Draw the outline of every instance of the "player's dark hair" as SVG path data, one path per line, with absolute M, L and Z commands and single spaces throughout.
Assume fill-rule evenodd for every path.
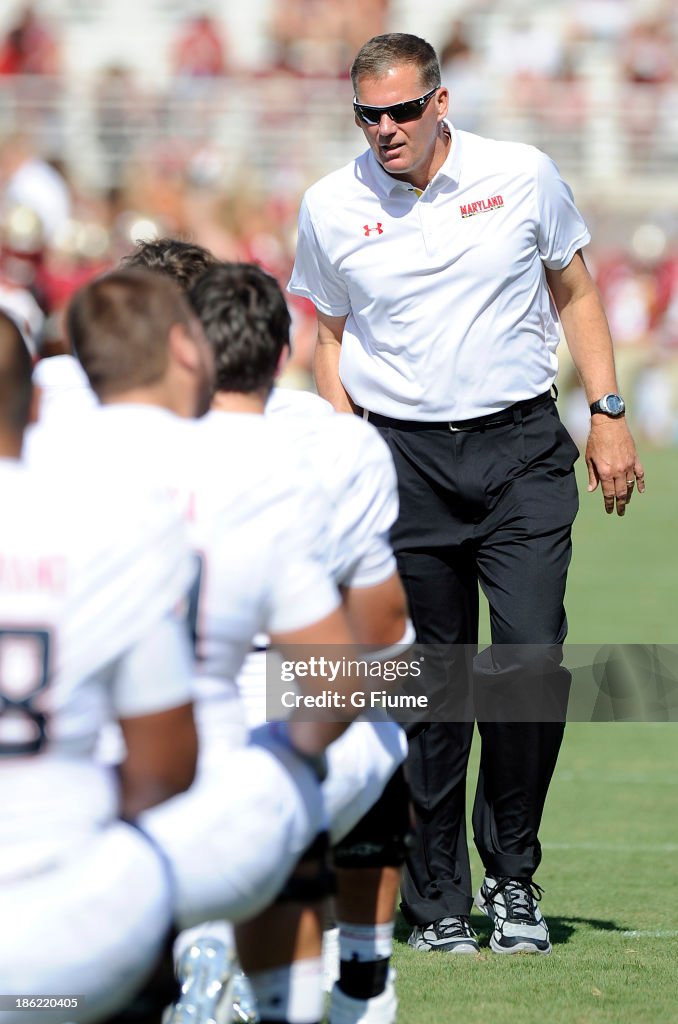
M 113 271 L 94 280 L 79 290 L 72 299 L 67 314 L 67 328 L 73 349 L 84 369 L 92 388 L 99 398 L 108 398 L 131 388 L 150 386 L 161 379 L 168 364 L 168 336 L 173 325 L 180 324 L 191 332 L 191 310 L 176 284 L 163 276 L 139 269 Z
M 207 249 L 194 243 L 172 238 L 164 238 L 154 241 L 140 241 L 136 243 L 136 248 L 120 260 L 121 269 L 140 268 L 165 275 L 175 281 L 182 291 L 187 292 L 203 273 L 211 266 L 218 262 L 215 256 Z
M 404 33 L 390 33 L 373 37 L 362 46 L 355 58 L 351 67 L 351 79 L 355 95 L 358 96 L 358 86 L 361 78 L 381 78 L 393 67 L 407 64 L 411 64 L 417 67 L 424 92 L 440 85 L 441 79 L 440 65 L 435 50 L 427 41 L 415 35 Z
M 282 351 L 289 344 L 290 316 L 284 297 L 276 280 L 257 265 L 242 263 L 221 263 L 209 269 L 189 291 L 189 299 L 202 325 L 215 357 L 217 391 L 245 393 L 271 389 Z
M 29 423 L 33 390 L 32 379 L 32 360 L 22 334 L 12 318 L 0 311 L 0 428 L 16 435 L 21 435 Z

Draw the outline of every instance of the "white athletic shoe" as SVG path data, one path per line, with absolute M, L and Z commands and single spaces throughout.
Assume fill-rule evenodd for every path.
M 389 967 L 386 989 L 378 996 L 364 1000 L 351 997 L 347 995 L 335 984 L 332 990 L 328 1019 L 328 1024 L 395 1024 L 398 1004 L 395 988 L 396 971 Z
M 489 946 L 495 952 L 501 954 L 527 953 L 538 954 L 550 954 L 552 949 L 547 925 L 538 906 L 543 891 L 535 883 L 506 877 L 497 879 L 487 875 L 475 899 L 476 906 L 491 919 L 494 925 Z
M 479 946 L 476 936 L 471 927 L 468 916 L 455 916 L 438 919 L 426 925 L 414 927 L 408 939 L 408 945 L 419 951 L 437 951 L 458 954 L 479 954 Z
M 219 938 L 201 937 L 185 947 L 176 966 L 176 973 L 181 992 L 174 1004 L 166 1010 L 163 1016 L 163 1024 L 230 1024 L 233 1018 L 233 1005 L 232 984 L 234 961 L 232 951 Z
M 234 974 L 232 988 L 233 1010 L 232 1020 L 233 1024 L 257 1024 L 259 1018 L 255 998 L 248 977 L 241 969 Z

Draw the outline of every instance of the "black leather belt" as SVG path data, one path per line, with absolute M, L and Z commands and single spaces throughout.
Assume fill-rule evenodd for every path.
M 356 411 L 375 426 L 390 427 L 401 430 L 427 430 L 444 429 L 452 432 L 461 431 L 481 431 L 519 422 L 524 414 L 538 407 L 553 401 L 553 397 L 550 391 L 530 399 L 517 402 L 503 410 L 489 415 L 465 420 L 436 422 L 423 421 L 401 420 L 388 417 L 375 413 L 358 410 Z

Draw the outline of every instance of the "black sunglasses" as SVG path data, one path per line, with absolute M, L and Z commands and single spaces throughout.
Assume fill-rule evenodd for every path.
M 353 103 L 354 111 L 360 121 L 367 125 L 378 125 L 384 113 L 397 124 L 420 119 L 427 104 L 440 86 L 436 86 L 424 95 L 418 98 L 388 106 L 378 107 L 361 104 L 354 98 Z

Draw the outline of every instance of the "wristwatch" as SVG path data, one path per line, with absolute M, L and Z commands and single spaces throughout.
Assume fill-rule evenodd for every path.
M 608 393 L 601 398 L 590 405 L 590 414 L 602 413 L 612 418 L 620 418 L 625 412 L 625 403 L 623 399 L 620 395 L 613 393 Z

